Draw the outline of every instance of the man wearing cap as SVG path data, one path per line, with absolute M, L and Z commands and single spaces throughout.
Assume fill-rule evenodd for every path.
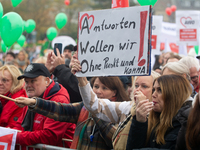
M 63 51 L 63 54 L 65 58 L 65 64 L 68 68 L 72 57 L 72 51 L 74 50 L 74 46 L 71 44 L 66 46 L 65 47 Z
M 22 115 L 17 121 L 15 129 L 21 130 L 23 132 L 18 132 L 17 136 L 16 143 L 23 146 L 32 145 L 40 143 L 45 144 L 59 146 L 63 146 L 62 138 L 72 139 L 74 134 L 75 126 L 74 124 L 62 122 L 62 123 L 30 111 L 28 107 L 24 107 Z M 38 97 L 42 98 L 46 100 L 54 101 L 62 103 L 69 103 L 69 96 L 67 90 L 61 85 L 55 82 L 50 79 L 50 74 L 47 68 L 42 64 L 37 63 L 33 63 L 28 65 L 24 72 L 24 75 L 18 76 L 18 81 L 24 78 L 25 82 L 25 89 L 27 94 L 29 98 L 34 97 Z M 70 147 L 70 142 L 64 143 L 66 147 Z M 25 149 L 25 147 L 22 148 Z

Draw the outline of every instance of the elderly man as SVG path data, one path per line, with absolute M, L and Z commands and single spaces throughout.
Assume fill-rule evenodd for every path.
M 199 90 L 199 65 L 198 60 L 190 56 L 185 56 L 187 57 L 183 57 L 180 61 L 182 63 L 183 63 L 188 66 L 188 67 L 190 71 L 190 75 L 191 83 L 193 86 L 195 91 L 198 92 Z
M 72 139 L 74 134 L 75 126 L 74 124 L 62 122 L 62 123 L 46 117 L 39 114 L 31 112 L 28 107 L 24 107 L 22 116 L 17 121 L 15 129 L 21 130 L 23 132 L 18 132 L 17 137 L 16 143 L 25 146 L 40 143 L 51 145 L 59 146 L 63 146 L 62 138 Z M 25 82 L 25 89 L 27 94 L 29 98 L 35 97 L 39 97 L 47 100 L 54 101 L 62 103 L 69 103 L 69 96 L 67 90 L 61 85 L 55 82 L 50 79 L 50 74 L 47 68 L 42 64 L 37 63 L 29 64 L 25 70 L 24 75 L 18 76 L 18 81 L 24 78 Z M 67 142 L 65 146 L 69 148 L 71 143 Z

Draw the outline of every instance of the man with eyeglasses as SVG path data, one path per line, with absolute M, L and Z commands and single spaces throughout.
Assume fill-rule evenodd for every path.
M 190 56 L 185 56 L 187 57 L 183 57 L 180 61 L 181 62 L 188 66 L 190 70 L 190 77 L 191 81 L 190 82 L 193 86 L 195 91 L 198 92 L 199 90 L 199 65 L 198 60 Z

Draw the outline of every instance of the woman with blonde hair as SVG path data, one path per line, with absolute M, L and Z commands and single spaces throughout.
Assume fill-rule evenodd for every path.
M 28 54 L 23 50 L 21 50 L 18 54 L 16 59 L 18 64 L 18 67 L 21 72 L 24 72 L 25 68 L 29 65 Z
M 79 86 L 80 92 L 82 96 L 83 102 L 85 106 L 90 112 L 90 113 L 99 118 L 107 122 L 110 122 L 119 124 L 119 125 L 112 138 L 113 147 L 115 150 L 126 149 L 126 145 L 128 137 L 128 133 L 130 128 L 130 123 L 132 119 L 130 114 L 134 115 L 135 113 L 135 103 L 137 103 L 142 100 L 146 100 L 147 99 L 151 101 L 151 99 L 153 84 L 154 79 L 160 76 L 159 74 L 154 71 L 152 71 L 150 76 L 140 76 L 136 77 L 132 88 L 133 88 L 132 101 L 118 102 L 113 102 L 106 99 L 101 99 L 97 97 L 90 87 L 89 83 L 87 82 L 86 78 L 78 78 L 79 82 Z
M 45 65 L 46 61 L 47 61 L 47 57 L 43 56 L 38 58 L 34 61 L 32 62 L 37 63 L 41 63 Z
M 133 118 L 132 123 L 129 134 L 127 144 L 127 150 L 149 147 L 147 148 L 175 149 L 177 137 L 180 129 L 181 129 L 182 125 L 187 119 L 187 117 L 181 117 L 185 110 L 191 106 L 187 100 L 189 98 L 192 91 L 188 81 L 184 77 L 177 75 L 164 75 L 157 78 L 154 82 L 153 87 L 152 102 L 145 100 L 140 101 L 136 106 L 136 114 Z M 149 116 L 147 120 L 148 114 Z
M 27 97 L 26 92 L 23 88 L 24 81 L 22 80 L 17 80 L 17 77 L 21 75 L 21 73 L 18 68 L 13 65 L 5 65 L 1 67 L 0 68 L 0 94 L 14 99 L 18 97 Z M 3 98 L 0 98 L 0 101 L 2 105 L 2 111 L 0 117 L 0 126 L 5 127 L 10 127 L 10 128 L 14 127 L 16 122 L 20 116 L 22 112 L 22 108 L 19 107 L 12 101 L 7 100 Z

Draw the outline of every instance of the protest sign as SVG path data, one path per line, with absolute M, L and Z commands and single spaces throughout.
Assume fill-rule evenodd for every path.
M 151 40 L 152 44 L 152 53 L 156 54 L 160 54 L 160 45 L 161 41 L 160 40 L 161 36 L 162 24 L 163 20 L 163 16 L 155 16 L 154 14 L 152 24 L 152 36 Z
M 83 12 L 79 12 L 78 42 L 78 58 L 80 62 L 82 67 L 82 71 L 75 74 L 80 77 L 87 76 L 108 76 L 131 75 L 148 75 L 149 73 L 150 52 L 151 22 L 151 6 L 139 6 L 137 7 L 132 7 L 122 8 L 103 10 Z
M 200 16 L 200 12 L 198 11 L 189 11 L 185 10 L 183 11 L 176 11 L 176 15 L 177 33 L 177 38 L 178 44 L 183 44 L 194 45 L 198 45 L 199 43 L 199 32 Z
M 1 130 L 0 135 L 0 149 L 3 150 L 14 150 L 15 148 L 16 138 L 17 134 L 17 130 L 10 129 L 8 128 L 0 127 L 0 132 Z
M 179 53 L 179 46 L 177 44 L 176 38 L 177 32 L 176 34 L 177 25 L 174 23 L 163 22 L 162 25 L 161 36 L 160 41 L 161 39 L 161 42 L 165 44 L 165 48 L 164 52 L 170 52 Z

